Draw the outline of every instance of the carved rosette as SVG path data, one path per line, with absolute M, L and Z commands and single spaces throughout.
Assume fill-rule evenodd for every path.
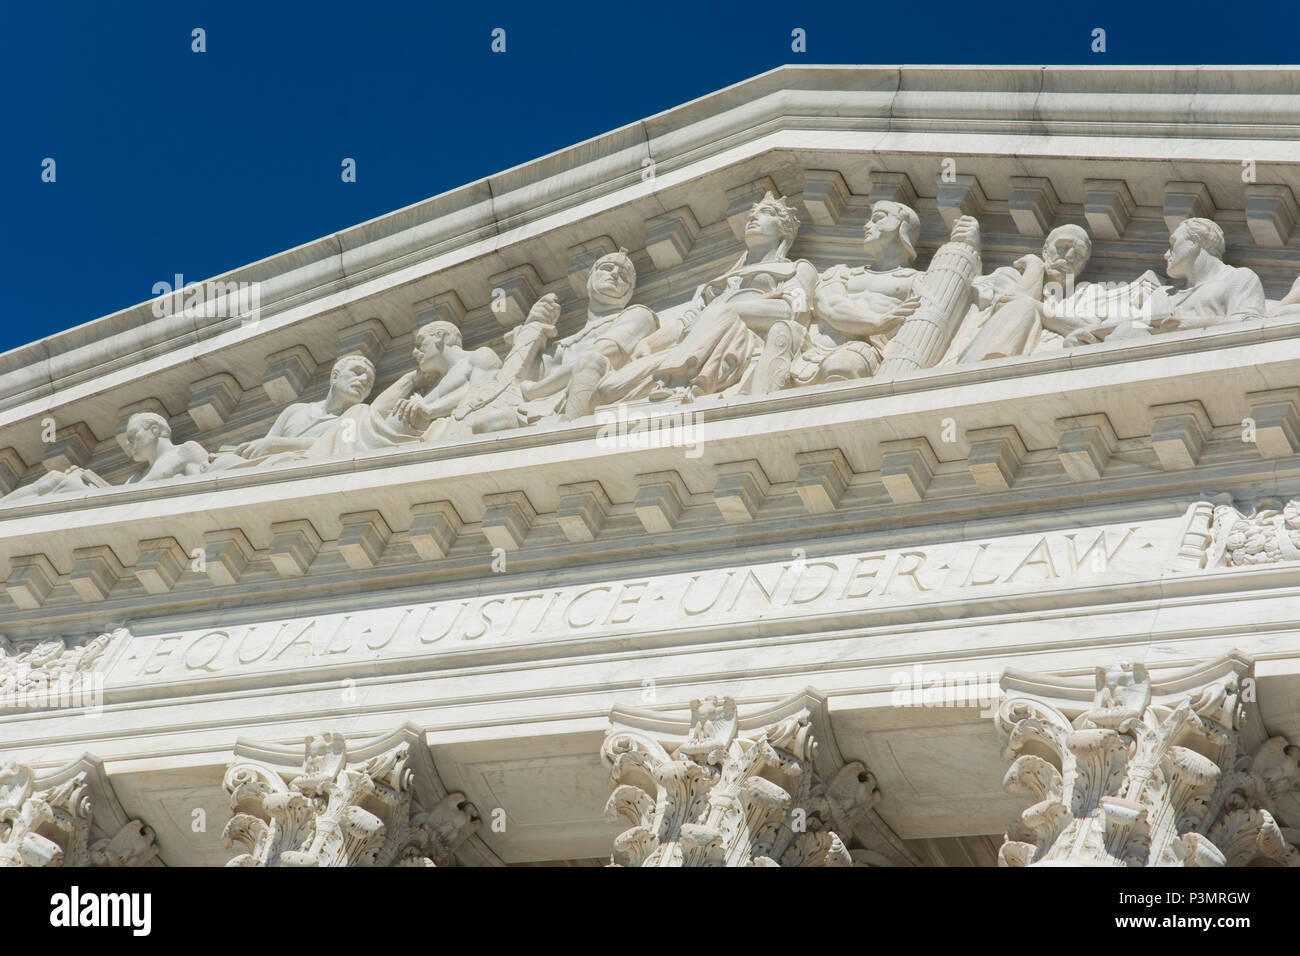
M 693 701 L 690 730 L 684 742 L 671 754 L 648 733 L 616 727 L 606 736 L 601 757 L 610 768 L 612 793 L 606 807 L 607 819 L 628 818 L 634 825 L 616 838 L 612 863 L 621 866 L 851 866 L 856 857 L 848 848 L 855 819 L 869 810 L 879 798 L 874 780 L 860 763 L 846 763 L 830 781 L 824 781 L 813 768 L 816 749 L 809 709 L 803 708 L 777 722 L 741 732 L 733 699 Z
M 1030 793 L 1035 801 L 1009 829 L 998 859 L 1002 866 L 1234 866 L 1263 863 L 1298 865 L 1300 835 L 1279 821 L 1284 814 L 1293 814 L 1300 777 L 1300 750 L 1278 736 L 1265 741 L 1252 755 L 1245 752 L 1251 743 L 1241 734 L 1242 709 L 1241 688 L 1250 666 L 1231 661 L 1238 666 L 1210 668 L 1218 673 L 1198 687 L 1153 699 L 1151 678 L 1140 663 L 1097 669 L 1094 704 L 1071 720 L 1060 709 L 1041 699 L 1010 695 L 1000 706 L 995 719 L 1007 745 L 1003 755 L 1012 762 L 1003 782 L 1009 793 Z
M 98 761 L 86 758 L 43 776 L 29 767 L 11 762 L 0 765 L 0 867 L 93 866 L 109 867 L 154 865 L 158 862 L 153 830 L 138 820 L 126 819 L 109 787 Z
M 476 809 L 459 793 L 450 793 L 426 809 L 415 800 L 415 779 L 410 742 L 404 740 L 353 767 L 348 764 L 346 742 L 341 735 L 328 733 L 307 740 L 301 773 L 288 781 L 271 764 L 255 760 L 237 760 L 228 767 L 223 783 L 231 798 L 232 817 L 223 834 L 227 847 L 239 843 L 248 850 L 229 861 L 227 866 L 445 866 L 453 863 L 455 850 L 480 824 Z

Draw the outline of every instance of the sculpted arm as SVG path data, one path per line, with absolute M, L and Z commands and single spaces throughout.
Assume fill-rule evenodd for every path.
M 1245 321 L 1262 316 L 1266 305 L 1266 296 L 1261 282 L 1258 277 L 1252 270 L 1241 268 L 1236 270 L 1228 282 L 1228 290 L 1227 313 L 1230 321 Z
M 373 402 L 371 406 L 375 413 L 382 417 L 388 416 L 395 408 L 400 401 L 409 397 L 415 391 L 418 371 L 411 371 L 402 376 L 390 386 Z
M 188 476 L 200 474 L 206 471 L 209 458 L 207 451 L 197 442 L 191 441 L 181 446 L 179 450 L 182 464 L 178 474 Z
M 245 458 L 254 458 L 269 454 L 305 449 L 312 445 L 316 439 L 303 437 L 294 437 L 289 435 L 290 423 L 296 414 L 307 407 L 304 403 L 296 403 L 287 407 L 281 412 L 276 421 L 265 437 L 243 443 L 237 447 L 236 453 Z
M 875 335 L 887 334 L 896 330 L 920 302 L 915 282 L 907 298 L 901 303 L 891 297 L 867 291 L 850 292 L 848 281 L 836 276 L 819 281 L 813 296 L 813 309 L 817 318 L 839 331 L 858 339 L 863 339 Z
M 398 403 L 395 414 L 410 425 L 417 428 L 426 428 L 433 420 L 447 416 L 455 410 L 472 384 L 486 379 L 501 369 L 501 361 L 490 348 L 481 348 L 469 354 L 468 358 L 454 366 L 424 398 L 413 396 Z

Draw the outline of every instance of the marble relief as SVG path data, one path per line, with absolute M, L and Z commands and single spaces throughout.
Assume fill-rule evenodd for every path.
M 1300 281 L 1279 303 L 1268 302 L 1257 274 L 1225 262 L 1224 231 L 1211 219 L 1186 218 L 1173 231 L 1163 260 L 1167 282 L 1150 269 L 1129 282 L 1101 283 L 1085 279 L 1093 244 L 1087 228 L 1069 223 L 1049 231 L 1041 250 L 983 272 L 979 222 L 971 216 L 956 216 L 947 242 L 924 270 L 916 266 L 921 217 L 906 204 L 888 199 L 874 202 L 863 232 L 867 263 L 823 269 L 790 255 L 800 227 L 795 208 L 770 192 L 753 204 L 744 222 L 743 251 L 727 271 L 701 284 L 682 313 L 668 317 L 635 302 L 637 271 L 623 248 L 595 260 L 587 276 L 587 321 L 575 333 L 557 336 L 561 307 L 554 292 L 539 298 L 522 322 L 505 334 L 506 356 L 488 347 L 465 349 L 458 326 L 439 319 L 416 330 L 412 368 L 372 400 L 375 365 L 362 355 L 346 355 L 335 363 L 324 398 L 286 406 L 264 437 L 208 451 L 199 441 L 172 444 L 170 423 L 155 413 L 132 414 L 126 429 L 127 452 L 142 466 L 127 484 L 333 458 L 589 417 L 602 406 L 631 401 L 691 403 L 705 396 L 729 398 L 852 380 L 882 379 L 917 369 L 954 366 L 1252 320 L 1300 315 Z M 74 466 L 50 471 L 2 499 L 7 504 L 107 487 L 110 483 L 89 469 Z

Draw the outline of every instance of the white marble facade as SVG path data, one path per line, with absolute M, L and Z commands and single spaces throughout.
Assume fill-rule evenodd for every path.
M 1300 135 L 1291 119 L 1300 69 L 786 67 L 536 162 L 0 356 L 0 865 L 494 865 L 590 862 L 645 866 L 1244 865 L 1300 862 L 1300 492 Z

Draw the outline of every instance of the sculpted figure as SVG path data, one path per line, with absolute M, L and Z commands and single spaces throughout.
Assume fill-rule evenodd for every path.
M 593 414 L 598 402 L 598 385 L 606 376 L 628 364 L 639 345 L 659 328 L 658 316 L 645 306 L 629 304 L 635 290 L 636 274 L 634 265 L 624 249 L 596 260 L 587 279 L 588 317 L 582 329 L 555 342 L 551 352 L 542 357 L 542 373 L 537 380 L 522 384 L 522 393 L 528 401 L 527 413 L 533 421 L 557 411 L 565 421 Z M 558 319 L 558 306 L 556 302 L 554 319 Z
M 511 348 L 504 360 L 499 360 L 493 350 L 483 347 L 470 354 L 461 349 L 459 331 L 445 323 L 432 323 L 449 328 L 455 339 L 436 337 L 420 366 L 432 372 L 445 366 L 446 370 L 435 387 L 419 399 L 412 398 L 397 407 L 396 413 L 417 428 L 424 424 L 423 440 L 430 441 L 512 429 L 528 423 L 529 418 L 524 406 L 523 384 L 541 375 L 544 351 L 555 334 L 560 311 L 558 300 L 554 294 L 547 294 L 536 302 L 525 321 L 508 333 L 505 338 Z
M 803 385 L 870 377 L 878 372 L 886 347 L 906 319 L 915 314 L 921 303 L 921 287 L 927 273 L 911 267 L 917 256 L 915 245 L 921 228 L 917 213 L 904 204 L 891 201 L 876 202 L 864 230 L 864 247 L 872 263 L 863 267 L 834 266 L 821 275 L 814 294 L 813 307 L 816 323 L 809 335 L 809 345 L 793 368 L 796 383 Z M 951 239 L 979 248 L 978 224 L 972 217 L 962 217 L 954 224 Z
M 654 374 L 656 385 L 651 397 L 666 397 L 677 390 L 690 397 L 720 392 L 737 385 L 741 394 L 763 394 L 789 385 L 790 366 L 802 351 L 811 314 L 811 300 L 818 272 L 807 260 L 792 261 L 786 256 L 800 225 L 792 207 L 769 192 L 753 206 L 745 224 L 745 251 L 727 273 L 700 286 L 685 317 L 686 335 L 660 357 Z
M 1269 316 L 1284 317 L 1300 317 L 1300 277 L 1298 277 L 1285 297 L 1269 310 Z
M 802 349 L 810 314 L 811 295 L 817 272 L 808 261 L 791 261 L 786 255 L 800 225 L 791 206 L 769 193 L 751 208 L 744 233 L 745 252 L 726 273 L 700 286 L 689 308 L 677 322 L 667 322 L 641 342 L 632 361 L 604 378 L 597 391 L 601 403 L 649 394 L 653 400 L 678 395 L 684 400 L 733 388 L 740 393 L 759 394 L 782 386 L 790 365 Z M 764 343 L 771 338 L 774 347 L 764 355 Z
M 1263 317 L 1265 309 L 1265 294 L 1258 276 L 1250 269 L 1230 266 L 1222 261 L 1226 246 L 1222 229 L 1210 219 L 1190 218 L 1181 223 L 1170 236 L 1168 251 L 1164 255 L 1167 275 L 1186 282 L 1184 289 L 1171 292 L 1162 287 L 1152 290 L 1142 305 L 1146 324 L 1107 321 L 1086 325 L 1066 338 L 1066 345 L 1085 344 L 1105 340 L 1118 328 L 1126 336 L 1202 328 Z
M 132 459 L 145 465 L 143 472 L 128 479 L 126 484 L 165 480 L 173 477 L 195 475 L 206 472 L 209 456 L 205 449 L 196 441 L 189 441 L 177 446 L 171 442 L 172 430 L 167 421 L 156 413 L 138 413 L 130 416 L 125 434 L 128 453 Z
M 208 471 L 215 471 L 260 464 L 270 456 L 281 453 L 306 451 L 344 412 L 368 399 L 375 382 L 375 367 L 367 357 L 353 354 L 338 359 L 332 369 L 327 393 L 323 401 L 308 403 L 293 403 L 283 410 L 266 436 L 231 447 L 224 447 L 212 457 Z
M 1081 329 L 1128 315 L 1131 319 L 1139 313 L 1145 296 L 1161 286 L 1151 271 L 1121 289 L 1108 291 L 1099 285 L 1078 280 L 1090 258 L 1093 244 L 1085 228 L 1070 223 L 1052 230 L 1045 239 L 1040 257 L 1032 254 L 1021 257 L 1010 267 L 1001 267 L 973 281 L 976 299 L 940 365 L 954 365 L 1027 354 L 1043 349 L 1062 346 L 1064 338 Z
M 330 421 L 308 447 L 284 458 L 276 456 L 275 464 L 296 460 L 339 457 L 420 441 L 425 431 L 434 420 L 453 411 L 470 388 L 490 381 L 502 367 L 502 362 L 492 349 L 484 347 L 471 351 L 463 350 L 460 331 L 450 322 L 436 321 L 417 329 L 413 354 L 418 366 L 395 381 L 371 404 L 355 404 Z
M 132 484 L 166 480 L 174 477 L 200 474 L 207 470 L 209 455 L 198 442 L 190 441 L 177 446 L 171 442 L 172 429 L 165 419 L 155 413 L 136 413 L 129 417 L 125 435 L 128 455 L 145 467 L 123 483 Z M 109 487 L 109 483 L 90 470 L 75 467 L 64 471 L 51 471 L 30 485 L 15 490 L 3 500 L 10 502 L 51 494 L 61 494 L 93 488 Z
M 111 487 L 109 483 L 92 471 L 75 465 L 66 470 L 51 470 L 30 484 L 16 489 L 1 499 L 6 503 L 13 503 L 48 495 L 57 495 L 89 490 L 95 488 Z

